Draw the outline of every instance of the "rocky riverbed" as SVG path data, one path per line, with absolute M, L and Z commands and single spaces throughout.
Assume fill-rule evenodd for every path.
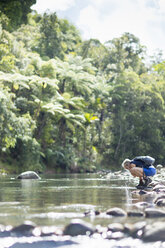
M 102 247 L 106 248 L 113 247 L 115 248 L 120 247 L 126 248 L 130 247 L 151 247 L 160 248 L 165 247 L 165 168 L 160 167 L 149 188 L 145 190 L 136 190 L 134 186 L 130 191 L 131 195 L 131 203 L 128 204 L 127 210 L 117 207 L 109 208 L 105 211 L 87 209 L 82 215 L 80 219 L 74 219 L 67 225 L 60 227 L 55 225 L 47 226 L 40 226 L 30 221 L 26 221 L 20 225 L 14 226 L 0 225 L 0 248 L 27 248 L 72 247 L 86 248 L 88 247 L 92 248 Z M 119 171 L 117 172 L 101 173 L 101 177 L 105 177 L 107 181 L 117 177 L 121 180 L 132 180 L 131 176 L 126 171 Z M 101 219 L 105 219 L 109 220 L 109 224 L 105 225 L 101 225 Z M 91 220 L 95 220 L 96 224 L 92 224 Z

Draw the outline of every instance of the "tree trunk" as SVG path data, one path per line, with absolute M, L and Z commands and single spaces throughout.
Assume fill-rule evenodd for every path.
M 122 125 L 120 121 L 119 137 L 119 138 L 117 146 L 115 151 L 114 158 L 116 159 L 118 152 L 120 148 L 121 141 L 123 134 L 122 129 Z

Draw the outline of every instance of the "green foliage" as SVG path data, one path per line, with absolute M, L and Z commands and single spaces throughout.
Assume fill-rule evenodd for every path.
M 10 149 L 11 156 L 15 162 L 16 160 L 19 167 L 19 170 L 22 171 L 31 170 L 35 170 L 39 172 L 43 170 L 41 163 L 41 149 L 40 145 L 36 140 L 36 139 L 29 136 L 25 136 L 25 135 L 21 138 L 23 139 L 17 139 L 17 143 L 15 147 L 15 149 Z
M 89 59 L 84 59 L 84 60 L 80 57 L 78 57 L 68 56 L 66 61 L 64 62 L 63 62 L 59 60 L 57 62 L 58 75 L 59 83 L 59 87 L 61 92 L 64 93 L 65 91 L 70 92 L 72 91 L 74 95 L 86 96 L 89 100 L 90 93 L 91 94 L 94 87 L 95 78 L 94 74 L 93 76 L 95 69 L 91 64 Z
M 0 93 L 0 138 L 0 146 L 1 150 L 5 151 L 6 149 L 10 147 L 14 147 L 18 138 L 22 138 L 27 135 L 30 136 L 35 125 L 31 118 L 28 114 L 21 116 L 17 116 L 16 112 L 16 108 L 13 102 L 14 94 L 10 93 L 6 90 L 1 88 Z M 0 86 L 3 87 L 3 85 Z
M 4 25 L 3 28 L 6 28 L 11 31 L 19 26 L 23 23 L 27 23 L 27 16 L 31 11 L 30 7 L 37 2 L 35 1 L 37 0 L 26 0 L 22 1 L 14 0 L 4 0 L 0 2 L 0 12 L 1 10 L 3 14 L 2 17 L 4 20 L 4 14 L 7 16 L 9 23 L 8 25 Z
M 0 21 L 2 28 L 6 30 L 8 28 L 9 24 L 9 19 L 1 10 L 0 12 Z
M 90 39 L 90 40 L 85 41 L 80 44 L 77 49 L 78 54 L 80 54 L 84 59 L 87 58 L 91 58 L 94 65 L 96 67 L 101 70 L 103 69 L 103 61 L 105 57 L 106 55 L 107 57 L 108 52 L 107 48 L 98 40 L 94 39 Z
M 165 67 L 164 60 L 157 57 L 153 60 L 153 67 L 148 70 L 144 63 L 145 48 L 140 44 L 139 39 L 132 34 L 126 33 L 121 36 L 110 41 L 103 45 L 99 40 L 93 39 L 86 41 L 82 41 L 78 30 L 65 19 L 59 19 L 55 13 L 46 13 L 42 15 L 35 13 L 29 14 L 31 4 L 36 1 L 24 1 L 24 7 L 21 1 L 15 1 L 11 12 L 11 1 L 4 1 L 5 11 L 1 12 L 0 43 L 0 159 L 3 164 L 7 163 L 14 167 L 13 171 L 34 170 L 41 171 L 49 167 L 54 168 L 58 171 L 87 172 L 95 171 L 96 167 L 116 165 L 120 166 L 121 161 L 126 157 L 133 157 L 148 154 L 155 157 L 158 163 L 163 163 L 165 148 L 164 104 L 165 100 Z M 17 16 L 13 16 L 13 10 L 17 6 Z M 14 30 L 11 34 L 8 30 Z M 12 29 L 19 26 L 19 29 Z M 28 24 L 19 25 L 28 22 Z
M 160 75 L 163 80 L 165 79 L 165 61 L 162 61 L 162 62 L 153 66 L 155 72 L 159 75 Z
M 146 70 L 145 66 L 143 61 L 145 53 L 145 47 L 141 45 L 139 39 L 132 34 L 128 33 L 124 33 L 120 38 L 114 38 L 113 40 L 106 42 L 106 46 L 108 50 L 108 51 L 107 55 L 103 58 L 104 69 L 107 73 L 111 73 L 113 78 L 116 73 L 119 73 L 125 70 L 130 68 L 131 69 L 137 73 L 140 74 L 144 73 Z
M 41 36 L 39 39 L 39 45 L 36 51 L 39 52 L 42 57 L 47 56 L 50 58 L 60 57 L 58 58 L 63 59 L 65 55 L 71 52 L 74 52 L 75 47 L 80 43 L 81 39 L 79 34 L 75 27 L 76 26 L 71 25 L 67 20 L 58 19 L 57 15 L 54 13 L 50 14 L 45 12 L 40 22 L 40 30 Z
M 112 100 L 111 103 L 111 109 L 113 117 L 112 133 L 111 138 L 112 153 L 113 159 L 119 162 L 126 157 L 132 157 L 136 154 L 142 154 L 145 150 L 145 154 L 151 154 L 156 157 L 159 156 L 158 153 L 163 153 L 165 148 L 163 144 L 163 130 L 160 129 L 160 123 L 164 118 L 164 100 L 158 87 L 154 84 L 143 84 L 138 76 L 135 72 L 125 72 L 118 80 L 114 86 L 111 93 Z
M 11 38 L 12 36 L 7 32 L 1 29 L 0 32 L 0 40 L 1 38 L 0 47 L 0 70 L 6 72 L 10 72 L 14 70 L 15 68 L 15 63 L 16 59 L 14 55 L 12 53 L 12 42 Z

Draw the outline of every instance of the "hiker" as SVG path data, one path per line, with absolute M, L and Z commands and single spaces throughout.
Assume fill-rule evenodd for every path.
M 137 156 L 139 157 L 135 157 L 133 160 L 127 159 L 125 159 L 122 164 L 122 167 L 125 169 L 129 170 L 132 175 L 139 178 L 139 184 L 135 187 L 138 189 L 142 189 L 148 186 L 149 182 L 150 184 L 152 180 L 148 177 L 150 176 L 154 176 L 156 174 L 156 170 L 154 166 L 153 165 L 155 161 L 155 159 L 149 156 Z

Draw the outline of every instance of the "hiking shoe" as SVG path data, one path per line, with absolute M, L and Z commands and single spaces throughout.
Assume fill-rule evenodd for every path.
M 148 177 L 144 178 L 144 187 L 146 187 L 153 181 L 149 178 Z
M 144 189 L 145 188 L 145 184 L 144 180 L 140 180 L 139 184 L 135 187 L 138 189 Z

